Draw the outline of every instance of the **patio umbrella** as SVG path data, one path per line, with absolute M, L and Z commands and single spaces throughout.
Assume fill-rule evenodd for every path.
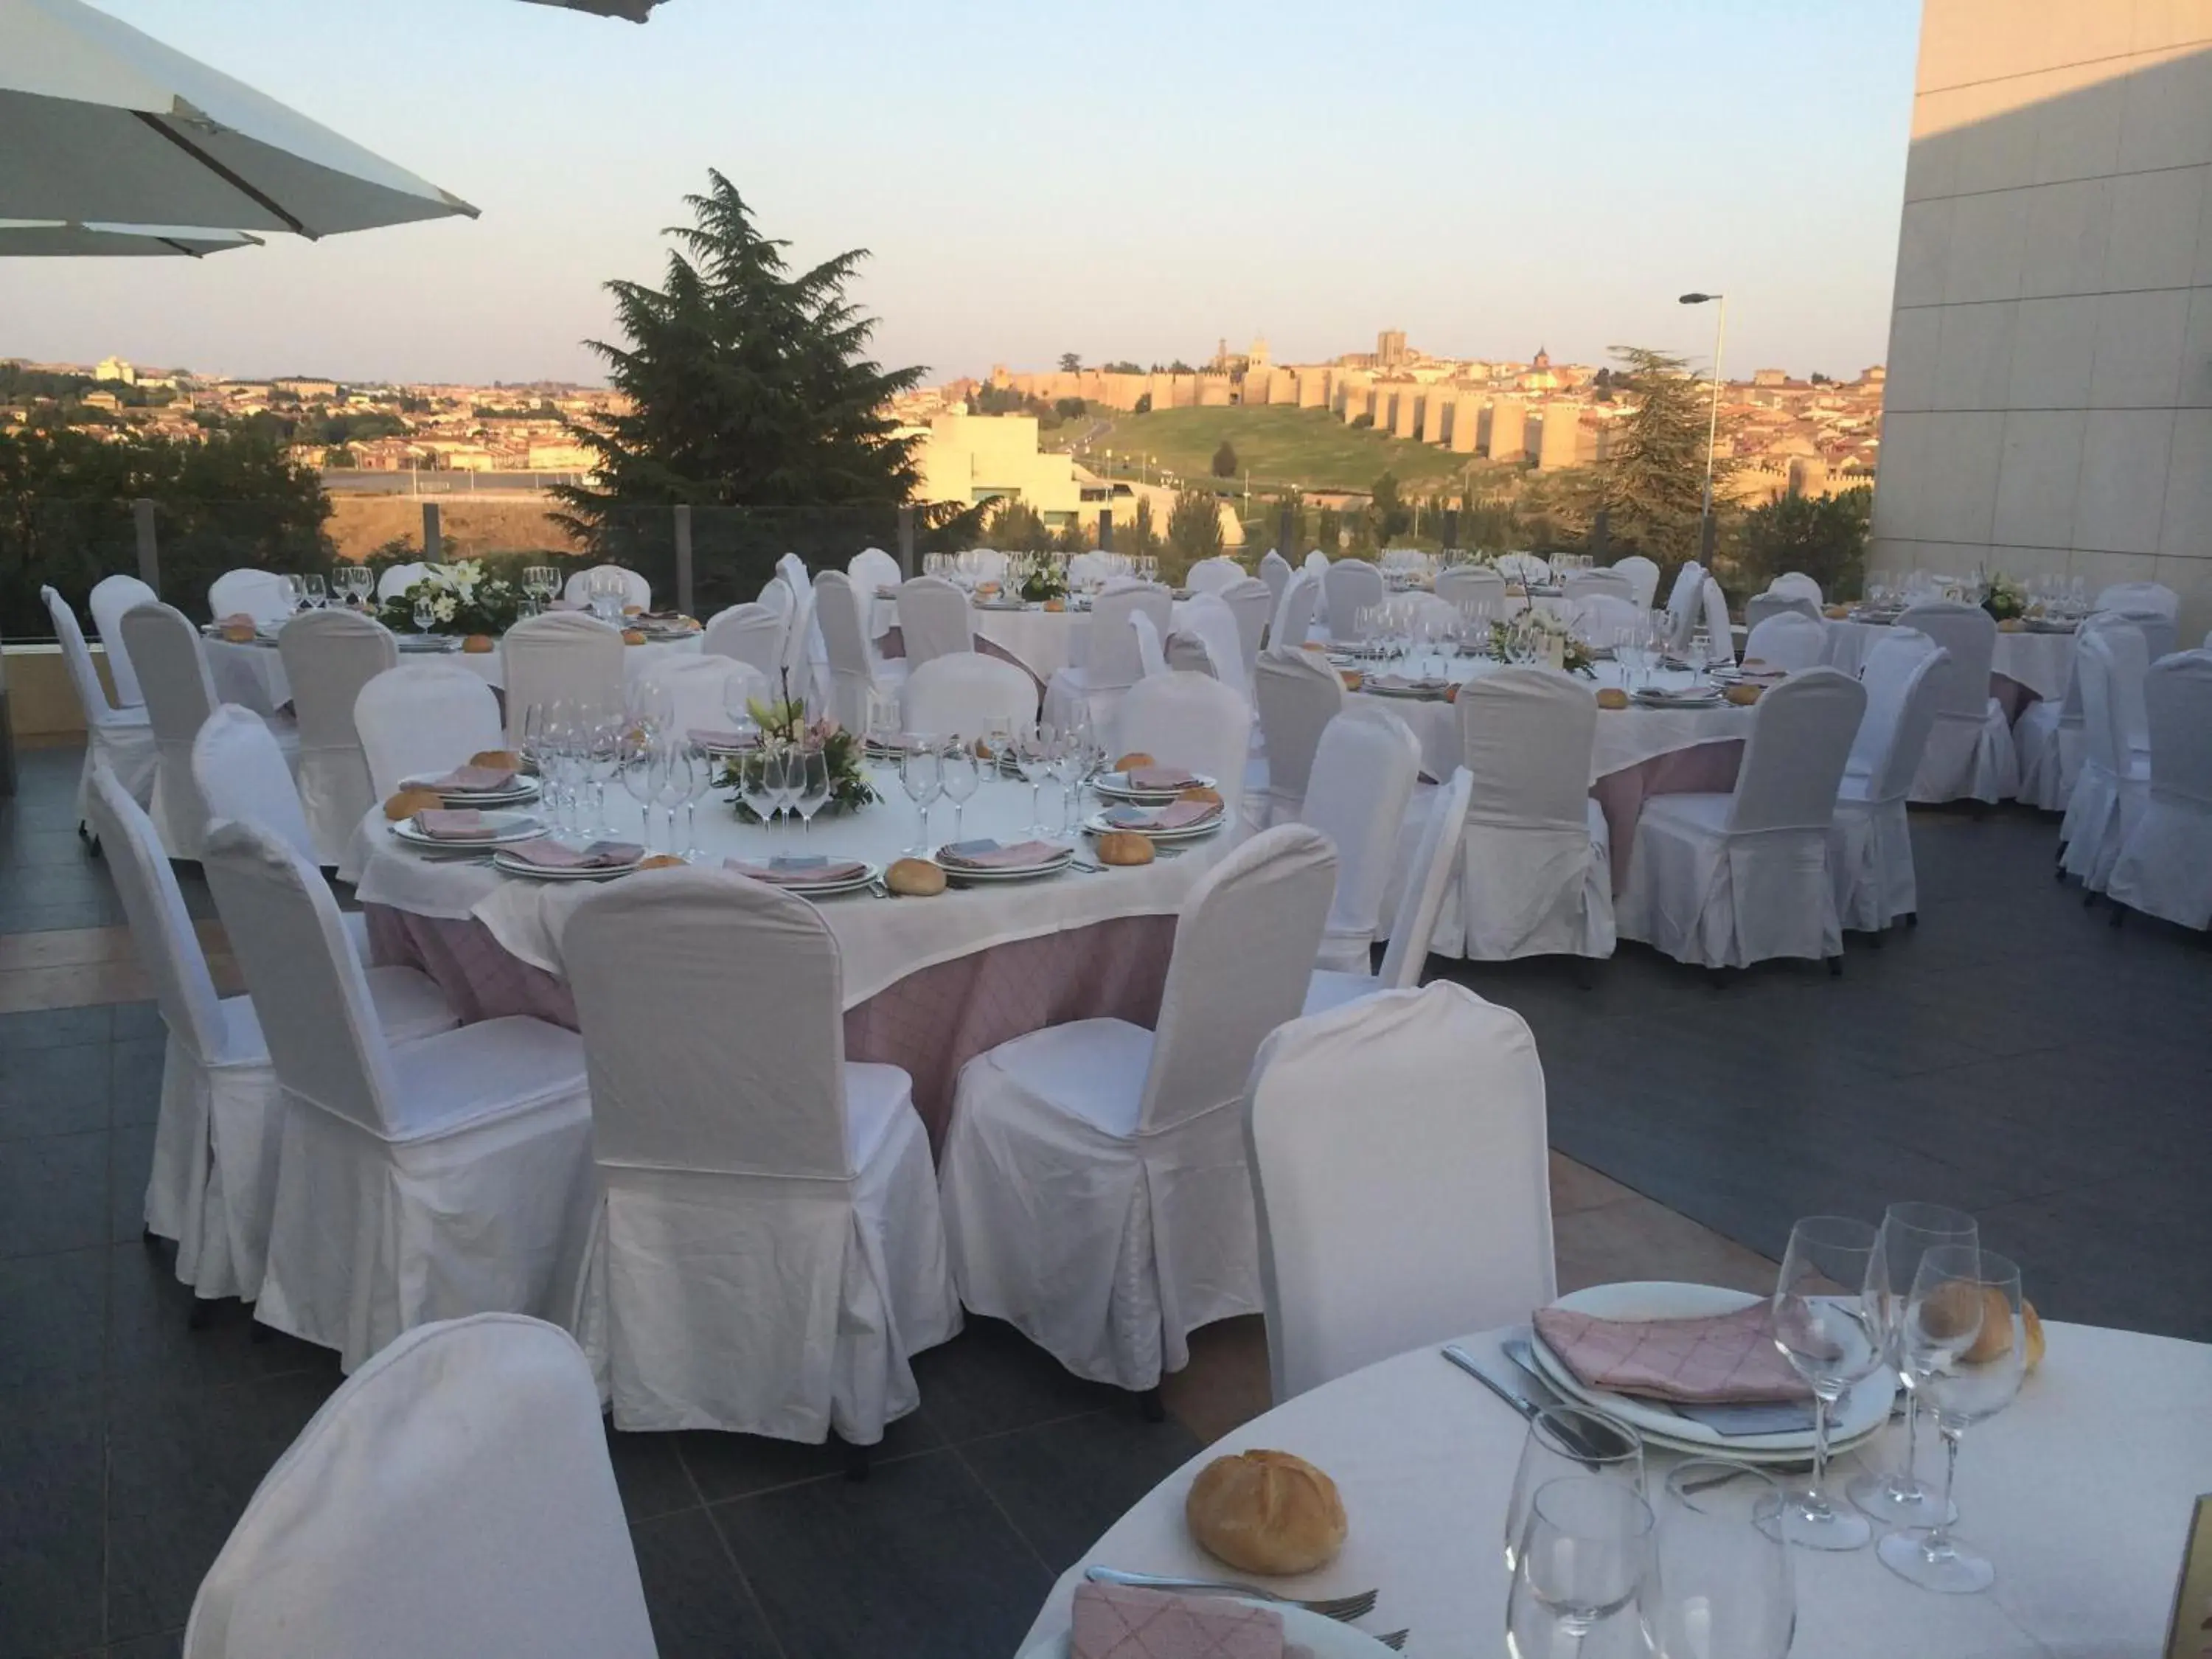
M 185 224 L 322 235 L 458 214 L 475 216 L 477 209 L 256 91 L 77 0 L 0 0 L 0 214 L 14 218 L 125 225 Z
M 647 21 L 653 7 L 662 0 L 534 0 L 537 3 L 554 5 L 590 12 L 603 16 L 623 18 L 640 24 Z
M 0 220 L 0 256 L 199 257 L 238 247 L 263 245 L 260 238 L 241 232 L 177 228 L 93 224 L 54 221 Z

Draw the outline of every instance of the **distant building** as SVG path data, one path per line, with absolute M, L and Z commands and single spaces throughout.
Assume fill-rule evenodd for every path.
M 85 394 L 82 400 L 85 405 L 112 411 L 118 410 L 122 406 L 120 398 L 114 392 L 96 391 Z
M 337 397 L 339 389 L 336 382 L 319 380 L 280 379 L 271 382 L 276 388 L 289 392 L 301 400 L 313 398 L 328 399 Z
M 1396 367 L 1404 362 L 1407 354 L 1406 332 L 1402 330 L 1384 330 L 1378 333 L 1375 367 L 1386 369 Z
M 118 357 L 111 356 L 102 360 L 95 366 L 94 375 L 94 380 L 118 382 L 125 385 L 136 385 L 137 379 L 137 371 L 131 363 Z
M 1020 501 L 1036 510 L 1048 525 L 1057 527 L 1076 520 L 1081 513 L 1082 497 L 1070 455 L 1039 452 L 1037 419 L 1025 415 L 984 416 L 948 411 L 933 418 L 916 453 L 920 479 L 916 493 L 920 501 L 968 506 L 1001 498 Z

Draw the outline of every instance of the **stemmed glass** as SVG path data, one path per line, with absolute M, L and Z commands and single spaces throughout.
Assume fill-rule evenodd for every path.
M 620 718 L 605 709 L 593 708 L 582 711 L 582 757 L 590 787 L 592 818 L 585 833 L 592 835 L 610 834 L 605 807 L 605 789 L 621 763 L 624 723 Z
M 764 744 L 735 757 L 733 761 L 743 800 L 764 830 L 769 827 L 779 806 L 778 756 Z
M 1568 1404 L 1540 1407 L 1529 1416 L 1506 1512 L 1504 1537 L 1505 1565 L 1510 1573 L 1516 1567 L 1520 1544 L 1527 1530 L 1535 1493 L 1555 1480 L 1586 1473 L 1622 1482 L 1641 1497 L 1645 1490 L 1645 1469 L 1642 1439 L 1631 1426 L 1595 1408 Z M 1608 1455 L 1595 1454 L 1590 1449 L 1609 1446 L 1620 1449 Z
M 307 600 L 304 578 L 300 574 L 283 574 L 282 579 L 287 587 L 289 611 L 297 613 L 307 608 Z
M 943 761 L 940 741 L 932 737 L 914 734 L 907 736 L 900 763 L 900 778 L 902 789 L 919 812 L 918 841 L 906 850 L 911 856 L 929 857 L 929 809 L 944 788 Z
M 695 777 L 700 768 L 689 744 L 663 740 L 655 743 L 656 757 L 652 774 L 654 802 L 664 810 L 667 823 L 666 850 L 673 854 L 680 851 L 676 831 L 677 807 L 686 805 L 696 797 Z
M 325 578 L 320 574 L 310 573 L 301 578 L 303 601 L 309 609 L 320 610 L 328 605 L 329 595 Z
M 1091 771 L 1088 732 L 1077 727 L 1063 728 L 1054 749 L 1051 764 L 1052 774 L 1060 786 L 1062 806 L 1061 831 L 1072 836 L 1078 831 L 1082 786 Z
M 1042 834 L 1041 784 L 1051 774 L 1054 742 L 1052 728 L 1041 725 L 1033 731 L 1016 738 L 1014 752 L 1018 770 L 1031 789 L 1032 809 L 1028 831 L 1031 835 Z
M 619 775 L 624 788 L 641 810 L 641 843 L 650 852 L 652 842 L 652 809 L 658 788 L 653 772 L 658 760 L 657 747 L 649 738 L 632 735 L 623 744 L 623 760 Z
M 557 592 L 560 585 L 559 573 L 556 568 L 542 566 L 526 567 L 523 572 L 523 586 L 532 602 L 533 614 L 543 611 Z
M 1904 1460 L 1900 1468 L 1861 1474 L 1847 1488 L 1853 1504 L 1874 1518 L 1901 1526 L 1930 1526 L 1955 1517 L 1936 1508 L 1935 1498 L 1917 1477 L 1917 1433 L 1920 1407 L 1917 1374 L 1905 1341 L 1905 1317 L 1919 1266 L 1929 1249 L 1946 1245 L 1972 1249 L 1978 1245 L 1978 1224 L 1970 1215 L 1942 1206 L 1901 1202 L 1889 1206 L 1881 1225 L 1885 1269 L 1883 1321 L 1887 1364 L 1897 1369 L 1907 1395 Z
M 1946 1449 L 1946 1471 L 1936 1525 L 1887 1534 L 1876 1550 L 1883 1564 L 1917 1585 L 1946 1594 L 1969 1594 L 1986 1589 L 1996 1577 L 1992 1562 L 1959 1545 L 1951 1534 L 1952 1498 L 1960 1442 L 1966 1429 L 2003 1410 L 2015 1397 L 2025 1373 L 2027 1343 L 2019 1270 L 2009 1259 L 1955 1243 L 1930 1248 L 1920 1261 L 1905 1317 L 1905 1345 Z
M 1794 1225 L 1772 1300 L 1774 1340 L 1784 1356 L 1811 1388 L 1815 1405 L 1814 1456 L 1809 1486 L 1791 1492 L 1783 1513 L 1783 1531 L 1790 1541 L 1826 1551 L 1863 1547 L 1873 1534 L 1867 1517 L 1838 1504 L 1824 1487 L 1833 1407 L 1851 1386 L 1877 1370 L 1884 1353 L 1881 1308 L 1887 1291 L 1880 1232 L 1869 1224 L 1847 1218 L 1820 1217 L 1803 1219 Z
M 1782 1659 L 1790 1647 L 1796 1624 L 1791 1554 L 1780 1533 L 1781 1488 L 1771 1476 L 1741 1463 L 1700 1457 L 1679 1463 L 1667 1478 L 1664 1500 L 1654 1500 L 1657 1516 L 1652 1564 L 1641 1595 L 1641 1622 L 1654 1659 Z
M 940 761 L 943 795 L 956 805 L 955 842 L 964 840 L 964 808 L 966 801 L 974 796 L 982 781 L 982 772 L 973 747 L 965 739 L 956 736 L 942 754 Z
M 432 602 L 428 598 L 416 600 L 413 607 L 412 619 L 418 634 L 428 635 L 436 620 L 435 611 Z
M 1634 1608 L 1650 1569 L 1653 1513 L 1636 1488 L 1623 1481 L 1583 1475 L 1553 1480 L 1535 1492 L 1507 1601 L 1507 1650 L 1520 1659 L 1559 1655 L 1578 1659 L 1640 1659 L 1649 1652 Z
M 801 820 L 803 835 L 810 835 L 812 818 L 828 800 L 830 790 L 827 754 L 820 744 L 799 747 L 794 758 L 799 780 L 793 801 Z

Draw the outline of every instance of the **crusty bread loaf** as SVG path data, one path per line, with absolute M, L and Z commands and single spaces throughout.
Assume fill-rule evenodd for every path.
M 498 769 L 520 770 L 522 765 L 522 757 L 515 751 L 503 749 L 495 749 L 477 752 L 470 757 L 468 764 Z
M 496 642 L 490 635 L 481 634 L 471 634 L 465 639 L 462 648 L 465 653 L 473 654 L 485 654 L 492 653 L 496 647 Z
M 902 858 L 892 864 L 885 872 L 884 884 L 893 894 L 902 896 L 933 896 L 945 892 L 947 883 L 945 871 L 932 860 L 918 858 Z
M 1153 861 L 1155 854 L 1152 841 L 1146 836 L 1134 830 L 1110 830 L 1098 838 L 1097 854 L 1101 862 L 1110 865 L 1133 866 L 1148 864 Z
M 622 638 L 626 645 L 641 645 L 647 642 L 646 636 L 642 631 L 634 629 L 624 629 L 622 633 Z
M 442 796 L 432 790 L 416 788 L 401 790 L 386 799 L 382 808 L 387 819 L 396 823 L 411 817 L 419 811 L 438 810 L 445 805 Z
M 636 867 L 641 871 L 672 867 L 682 867 L 686 860 L 672 854 L 655 854 L 641 859 Z
M 1729 685 L 1723 693 L 1725 700 L 1731 704 L 1747 707 L 1756 703 L 1763 693 L 1764 687 L 1755 684 L 1740 684 Z
M 1601 708 L 1615 710 L 1625 709 L 1630 706 L 1630 699 L 1627 692 L 1620 687 L 1610 686 L 1599 689 L 1595 694 L 1596 703 Z
M 1222 805 L 1225 804 L 1223 797 L 1217 789 L 1205 786 L 1192 786 L 1182 790 L 1176 799 L 1179 800 Z
M 1194 1540 L 1212 1555 L 1241 1571 L 1272 1575 L 1292 1575 L 1313 1571 L 1335 1558 L 1347 1534 L 1347 1519 L 1336 1486 L 1327 1474 L 1303 1459 L 1279 1450 L 1255 1449 L 1211 1462 L 1196 1477 L 1186 1500 L 1186 1519 Z
M 1149 753 L 1142 751 L 1132 751 L 1121 757 L 1115 763 L 1113 769 L 1125 774 L 1136 769 L 1157 765 L 1155 758 Z

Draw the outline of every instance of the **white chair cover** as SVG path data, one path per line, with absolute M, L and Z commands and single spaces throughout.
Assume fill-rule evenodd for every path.
M 1066 577 L 1071 585 L 1079 586 L 1094 580 L 1103 583 L 1116 573 L 1118 556 L 1109 551 L 1085 551 L 1071 555 L 1067 562 Z
M 1306 797 L 1312 763 L 1323 731 L 1345 707 L 1346 693 L 1339 674 L 1321 654 L 1296 647 L 1269 647 L 1255 666 L 1254 694 L 1267 767 L 1267 799 L 1258 817 L 1266 825 L 1297 820 Z
M 1213 777 L 1231 819 L 1241 811 L 1244 768 L 1252 721 L 1251 705 L 1228 686 L 1200 674 L 1170 672 L 1147 678 L 1127 694 L 1120 705 L 1116 738 L 1109 746 L 1113 754 L 1148 752 L 1162 765 L 1178 766 Z
M 1493 616 L 1504 616 L 1505 602 L 1505 579 L 1493 568 L 1467 563 L 1439 570 L 1435 579 L 1434 595 L 1457 607 L 1474 604 L 1489 604 Z
M 1495 567 L 1507 581 L 1544 584 L 1550 580 L 1553 572 L 1548 560 L 1530 551 L 1521 550 L 1501 553 L 1495 561 Z
M 1213 659 L 1204 640 L 1194 633 L 1182 629 L 1168 635 L 1163 648 L 1162 669 L 1197 672 L 1218 679 L 1223 678 L 1216 671 Z
M 1270 595 L 1269 613 L 1271 617 L 1278 607 L 1294 573 L 1290 562 L 1277 550 L 1271 548 L 1261 557 L 1256 574 Z
M 1774 578 L 1768 585 L 1767 592 L 1779 597 L 1802 599 L 1818 607 L 1824 603 L 1822 590 L 1817 580 L 1805 574 L 1793 571 L 1784 573 Z
M 1276 611 L 1276 601 L 1267 584 L 1254 578 L 1245 578 L 1221 590 L 1219 597 L 1231 611 L 1236 624 L 1243 672 L 1247 687 L 1268 623 Z
M 2012 728 L 2020 772 L 2017 799 L 2042 810 L 2063 813 L 2069 802 L 2085 747 L 2081 694 L 2078 674 L 2069 673 L 2063 699 L 2039 699 L 2021 710 Z M 2173 625 L 2170 619 L 2147 612 L 2096 611 L 2082 620 L 2077 629 L 2076 649 L 2081 635 L 2105 627 L 2134 627 L 2145 635 L 2147 660 L 2154 661 L 2172 652 Z
M 1404 723 L 1385 712 L 1337 714 L 1322 732 L 1311 766 L 1300 820 L 1327 836 L 1336 856 L 1336 883 L 1316 965 L 1322 969 L 1365 975 L 1369 971 L 1371 945 L 1378 930 L 1399 833 L 1419 769 L 1419 745 Z
M 1673 793 L 1650 796 L 1644 803 L 1625 890 L 1619 902 L 1619 931 L 1681 961 L 1711 968 L 1735 968 L 1774 957 L 1835 957 L 1843 947 L 1829 848 L 1840 781 L 1868 699 L 1859 683 L 1832 668 L 1808 669 L 1768 690 L 1758 702 L 1734 794 Z
M 192 745 L 200 728 L 217 705 L 199 634 L 180 611 L 167 605 L 153 604 L 137 607 L 125 616 L 121 626 L 140 678 L 159 757 L 149 811 L 171 858 L 198 859 L 207 826 L 208 811 L 192 773 Z M 279 737 L 280 744 L 292 734 L 288 726 Z
M 669 657 L 651 665 L 640 677 L 641 683 L 665 688 L 671 698 L 674 731 L 680 734 L 696 731 L 718 732 L 727 730 L 733 719 L 732 708 L 744 708 L 748 703 L 767 703 L 770 696 L 769 683 L 760 671 L 746 663 L 703 655 Z
M 843 1059 L 840 954 L 821 913 L 805 901 L 720 870 L 672 868 L 603 889 L 575 909 L 563 939 L 589 1064 L 599 1197 L 585 1292 L 575 1324 L 608 1390 L 617 1428 L 659 1431 L 707 1428 L 820 1443 L 833 1427 L 848 1443 L 870 1445 L 920 1401 L 908 1357 L 956 1334 L 962 1322 L 945 1258 L 931 1152 L 903 1070 Z
M 901 688 L 902 728 L 908 732 L 972 738 L 988 732 L 994 720 L 1006 720 L 1011 731 L 1022 732 L 1037 721 L 1038 692 L 1034 678 L 1018 665 L 970 650 L 933 658 L 915 669 Z
M 1990 677 L 1996 636 L 1995 623 L 1979 605 L 1952 601 L 1927 601 L 1908 606 L 1895 625 L 1923 632 L 1948 653 L 1949 660 L 1939 677 L 1937 720 L 1910 799 L 1917 803 L 1939 803 L 1967 797 L 1991 803 L 2014 795 L 2019 783 L 2017 757 L 2003 707 L 1990 692 Z
M 1131 618 L 1141 613 L 1152 625 L 1156 636 L 1163 638 L 1171 624 L 1172 599 L 1169 590 L 1156 584 L 1130 581 L 1110 583 L 1094 600 L 1083 662 L 1058 671 L 1047 686 L 1042 717 L 1054 726 L 1073 726 L 1079 704 L 1085 704 L 1095 731 L 1110 732 L 1123 694 L 1148 672 Z
M 1344 559 L 1330 563 L 1323 578 L 1323 592 L 1331 639 L 1349 641 L 1366 637 L 1360 631 L 1360 613 L 1367 608 L 1382 604 L 1387 596 L 1384 580 L 1377 567 L 1363 560 Z
M 1937 695 L 1946 654 L 1921 635 L 1893 632 L 1870 652 L 1860 676 L 1868 700 L 1838 793 L 1832 854 L 1841 926 L 1856 931 L 1877 932 L 1917 910 L 1917 884 L 1906 801 L 1935 722 Z
M 1747 635 L 1744 655 L 1745 663 L 1759 662 L 1769 668 L 1791 672 L 1821 665 L 1827 644 L 1827 630 L 1820 622 L 1795 611 L 1783 611 L 1757 623 Z
M 1268 641 L 1269 646 L 1293 649 L 1309 641 L 1321 595 L 1320 580 L 1308 572 L 1297 573 L 1286 588 L 1269 626 Z
M 315 845 L 292 774 L 283 750 L 261 719 L 251 710 L 228 703 L 216 708 L 195 737 L 191 752 L 194 781 L 211 817 L 246 821 L 277 837 L 311 865 L 317 862 Z
M 2106 889 L 2114 902 L 2200 931 L 2212 925 L 2212 648 L 2169 654 L 2147 669 L 2144 688 L 2149 745 L 2149 777 L 2147 799 L 2114 864 Z
M 2142 635 L 2136 629 L 2117 626 L 2086 632 L 2077 643 L 2075 672 L 2083 688 L 2084 754 L 2061 830 L 2061 868 L 2092 891 L 2101 891 L 2148 798 L 2148 708 L 2144 690 L 2148 665 Z
M 777 561 L 777 576 L 790 599 L 781 668 L 788 679 L 792 696 L 805 697 L 814 695 L 814 659 L 823 648 L 815 621 L 813 589 L 805 565 L 795 553 L 787 553 Z
M 1394 1354 L 1522 1319 L 1557 1296 L 1550 1200 L 1545 1085 L 1534 1038 L 1521 1015 L 1442 981 L 1421 990 L 1394 990 L 1278 1028 L 1261 1047 L 1254 1066 L 1245 1116 L 1274 1403 Z
M 1311 976 L 1304 1005 L 1306 1015 L 1320 1012 L 1378 990 L 1408 990 L 1419 984 L 1442 909 L 1455 881 L 1472 787 L 1471 775 L 1461 766 L 1436 793 L 1402 889 L 1381 969 L 1376 975 L 1317 969 Z
M 1334 884 L 1334 860 L 1321 834 L 1291 824 L 1262 832 L 1227 854 L 1194 889 L 1182 908 L 1157 1030 L 1101 1018 L 1045 1027 L 988 1051 L 962 1067 L 939 1173 L 947 1244 L 963 1304 L 978 1314 L 1008 1320 L 1079 1376 L 1142 1390 L 1188 1363 L 1190 1329 L 1260 1307 L 1254 1224 L 1239 1107 L 1255 1051 L 1271 1030 L 1297 1014 Z
M 1218 593 L 1232 585 L 1247 578 L 1247 573 L 1237 561 L 1228 557 L 1217 556 L 1195 562 L 1189 568 L 1183 585 L 1193 593 Z
M 376 599 L 381 603 L 402 595 L 426 574 L 429 566 L 424 562 L 408 562 L 388 567 L 379 575 L 375 592 Z
M 380 801 L 398 791 L 404 779 L 440 776 L 480 752 L 507 748 L 496 695 L 480 676 L 453 663 L 407 663 L 386 671 L 363 687 L 356 702 L 355 719 L 374 795 Z
M 94 585 L 88 598 L 88 607 L 108 663 L 116 705 L 125 709 L 143 706 L 144 697 L 119 628 L 122 616 L 140 604 L 159 603 L 155 591 L 137 577 L 118 574 L 108 575 Z
M 1185 604 L 1176 632 L 1192 635 L 1203 643 L 1215 677 L 1249 700 L 1250 679 L 1243 653 L 1242 632 L 1237 614 L 1218 592 L 1199 592 Z
M 1639 610 L 1632 600 L 1609 593 L 1588 594 L 1569 603 L 1569 623 L 1583 639 L 1594 645 L 1603 646 L 1613 642 L 1623 631 L 1641 626 L 1648 613 Z
M 641 574 L 612 563 L 602 563 L 573 571 L 563 586 L 562 598 L 570 602 L 586 601 L 593 577 L 619 575 L 624 583 L 624 607 L 635 606 L 641 611 L 652 608 L 652 592 L 649 580 Z
M 426 1322 L 492 1310 L 566 1316 L 574 1306 L 592 1199 L 590 1104 L 580 1042 L 573 1032 L 525 1017 L 498 1018 L 395 1046 L 382 1031 L 364 971 L 346 943 L 336 902 L 318 873 L 278 840 L 249 825 L 223 822 L 210 832 L 204 862 L 231 942 L 251 988 L 284 1099 L 265 1273 L 255 1318 L 300 1339 L 336 1350 L 348 1371 L 404 1331 Z
M 702 655 L 724 657 L 750 665 L 762 675 L 765 683 L 774 684 L 780 673 L 781 648 L 787 622 L 784 615 L 760 603 L 744 603 L 723 609 L 705 624 L 700 648 Z M 781 592 L 781 582 L 769 585 Z
M 852 731 L 866 731 L 869 695 L 875 690 L 895 693 L 906 672 L 904 663 L 878 665 L 872 657 L 862 626 L 861 602 L 849 577 L 838 571 L 825 571 L 816 576 L 814 611 L 826 650 L 828 710 L 839 724 Z
M 506 724 L 510 743 L 520 742 L 528 709 L 556 702 L 618 711 L 623 705 L 624 647 L 621 629 L 581 611 L 556 611 L 522 620 L 507 632 L 501 642 Z
M 1608 568 L 1626 575 L 1632 585 L 1633 599 L 1640 608 L 1647 611 L 1653 608 L 1661 573 L 1658 564 L 1643 555 L 1632 555 L 1614 562 Z
M 1688 561 L 1678 570 L 1667 605 L 1668 624 L 1668 648 L 1678 653 L 1686 647 L 1700 620 L 1705 572 L 1697 561 Z
M 1635 586 L 1626 574 L 1612 568 L 1571 571 L 1562 583 L 1562 597 L 1571 605 L 1581 600 L 1601 596 L 1617 599 L 1632 606 L 1635 603 Z
M 923 576 L 901 583 L 896 607 L 908 671 L 940 656 L 975 651 L 973 609 L 968 595 L 959 586 L 942 576 Z
M 1609 830 L 1589 790 L 1599 710 L 1588 684 L 1557 670 L 1525 667 L 1500 670 L 1463 685 L 1457 703 L 1462 765 L 1471 783 L 1455 904 L 1447 903 L 1432 949 L 1475 960 L 1507 960 L 1540 953 L 1608 957 L 1616 945 Z
M 86 725 L 87 749 L 77 793 L 76 809 L 79 823 L 86 823 L 93 771 L 98 765 L 106 764 L 132 799 L 143 805 L 152 797 L 159 756 L 153 729 L 143 705 L 123 710 L 112 706 L 102 685 L 73 610 L 54 588 L 40 588 Z
M 2099 592 L 2094 603 L 2094 610 L 2127 612 L 2148 612 L 2172 620 L 2178 614 L 2179 597 L 2174 589 L 2155 581 L 2129 581 L 2107 586 Z
M 1717 581 L 1708 575 L 1702 588 L 1702 623 L 1711 642 L 1710 662 L 1732 665 L 1735 660 L 1734 635 L 1725 596 Z
M 388 630 L 373 618 L 357 612 L 326 610 L 297 617 L 282 630 L 278 647 L 299 728 L 298 792 L 313 842 L 315 861 L 328 866 L 340 863 L 363 814 L 378 800 L 355 720 L 355 706 L 363 686 L 398 662 L 396 642 Z
M 283 574 L 256 568 L 234 568 L 217 577 L 210 585 L 208 594 L 210 614 L 216 621 L 235 615 L 249 616 L 257 623 L 277 623 L 291 616 L 294 610 L 289 586 Z
M 1007 556 L 1003 550 L 988 548 L 975 548 L 959 556 L 962 568 L 979 580 L 1002 581 L 1007 568 Z
M 904 574 L 897 559 L 884 549 L 871 546 L 851 556 L 846 569 L 864 606 L 879 597 L 879 590 L 895 590 L 901 586 Z
M 186 1659 L 479 1659 L 499 1653 L 544 1659 L 654 1659 L 654 1639 L 587 1364 L 565 1333 L 535 1320 L 489 1313 L 422 1327 L 398 1340 L 332 1395 L 262 1481 L 198 1589 L 182 1646 Z
M 1777 616 L 1793 615 L 1820 623 L 1823 620 L 1821 610 L 1814 601 L 1802 598 L 1768 592 L 1751 597 L 1745 605 L 1745 620 L 1747 630 L 1754 630 L 1770 618 Z

